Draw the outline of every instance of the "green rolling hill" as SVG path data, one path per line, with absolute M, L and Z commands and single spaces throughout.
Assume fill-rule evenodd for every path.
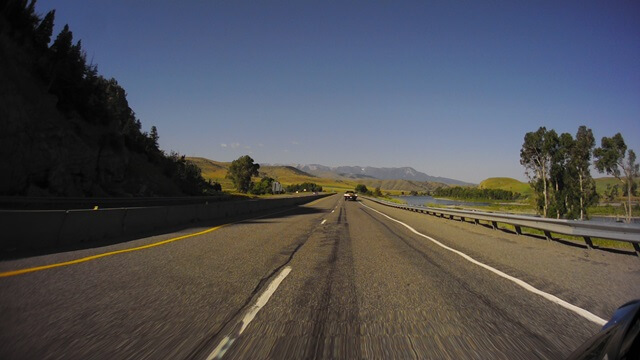
M 516 192 L 520 193 L 524 195 L 530 195 L 532 192 L 530 185 L 528 183 L 522 182 L 516 179 L 505 177 L 493 177 L 484 180 L 477 186 L 481 189 L 498 189 L 508 191 Z

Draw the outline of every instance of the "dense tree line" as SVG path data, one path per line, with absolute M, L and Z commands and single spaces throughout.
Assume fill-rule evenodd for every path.
M 31 60 L 27 65 L 33 75 L 45 84 L 47 91 L 58 98 L 57 108 L 68 117 L 78 117 L 88 123 L 103 127 L 106 131 L 101 141 L 108 144 L 118 150 L 126 149 L 146 155 L 150 162 L 160 167 L 165 175 L 173 180 L 185 194 L 196 195 L 215 191 L 212 185 L 203 179 L 199 168 L 185 159 L 185 157 L 173 152 L 167 154 L 158 147 L 158 130 L 152 126 L 149 133 L 142 131 L 142 124 L 130 107 L 126 98 L 126 92 L 114 78 L 107 79 L 98 74 L 97 64 L 88 63 L 80 40 L 74 43 L 73 34 L 67 24 L 52 42 L 55 14 L 55 10 L 50 10 L 42 19 L 35 11 L 36 0 L 2 0 L 0 4 L 0 33 L 12 40 L 26 52 Z
M 305 191 L 310 192 L 322 192 L 323 190 L 322 186 L 310 182 L 307 182 L 299 184 L 294 184 L 286 186 L 286 191 L 292 193 L 297 192 L 301 192 Z
M 598 201 L 595 184 L 590 172 L 591 160 L 595 156 L 594 165 L 599 172 L 604 172 L 617 178 L 627 190 L 628 202 L 625 206 L 628 222 L 631 216 L 631 195 L 635 192 L 633 179 L 638 176 L 638 168 L 633 150 L 628 151 L 620 133 L 611 138 L 603 137 L 600 148 L 594 149 L 596 143 L 591 129 L 580 125 L 575 138 L 569 133 L 558 134 L 541 126 L 537 131 L 526 133 L 521 151 L 521 163 L 525 168 L 535 195 L 536 206 L 539 213 L 545 217 L 568 218 L 588 218 L 587 209 Z
M 434 190 L 431 194 L 436 197 L 444 197 L 460 199 L 475 199 L 498 200 L 515 200 L 520 198 L 520 193 L 498 189 L 483 189 L 472 187 L 464 187 L 456 186 L 454 187 L 441 187 Z

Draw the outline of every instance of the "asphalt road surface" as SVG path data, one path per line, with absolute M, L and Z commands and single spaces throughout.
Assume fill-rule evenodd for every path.
M 598 330 L 620 304 L 640 296 L 640 261 L 629 252 L 593 250 L 553 242 L 386 207 L 368 201 L 346 202 L 339 196 L 331 196 L 300 207 L 276 213 L 262 213 L 231 224 L 213 223 L 169 234 L 122 243 L 0 262 L 0 359 L 235 359 L 354 358 L 381 359 L 563 359 Z M 62 265 L 19 274 L 10 271 L 57 264 Z

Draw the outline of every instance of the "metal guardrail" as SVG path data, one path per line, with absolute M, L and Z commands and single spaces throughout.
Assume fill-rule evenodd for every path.
M 592 238 L 602 238 L 632 243 L 636 253 L 640 258 L 640 225 L 628 224 L 595 223 L 573 220 L 562 220 L 519 215 L 464 210 L 436 208 L 395 203 L 368 197 L 362 197 L 371 201 L 384 205 L 410 211 L 423 213 L 450 219 L 459 218 L 462 222 L 469 218 L 477 224 L 481 221 L 489 222 L 494 229 L 498 229 L 498 223 L 513 225 L 518 236 L 523 234 L 522 229 L 524 227 L 543 231 L 548 241 L 553 240 L 551 233 L 561 234 L 582 237 L 589 248 L 593 248 Z

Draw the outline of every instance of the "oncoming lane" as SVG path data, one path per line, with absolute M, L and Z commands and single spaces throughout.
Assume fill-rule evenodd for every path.
M 337 201 L 337 196 L 332 196 L 319 201 L 282 212 L 250 219 L 190 238 L 136 251 L 123 253 L 77 264 L 0 279 L 0 307 L 3 318 L 0 334 L 0 358 L 186 358 L 211 338 L 247 304 L 276 270 L 289 260 L 293 252 L 300 248 Z M 10 264 L 15 268 L 23 268 L 22 263 L 55 263 L 58 258 L 71 259 L 105 252 L 98 248 L 69 253 L 41 256 L 36 259 L 13 260 Z M 177 237 L 169 234 L 110 246 L 109 251 L 142 246 Z M 180 232 L 178 236 L 203 230 L 193 229 Z

